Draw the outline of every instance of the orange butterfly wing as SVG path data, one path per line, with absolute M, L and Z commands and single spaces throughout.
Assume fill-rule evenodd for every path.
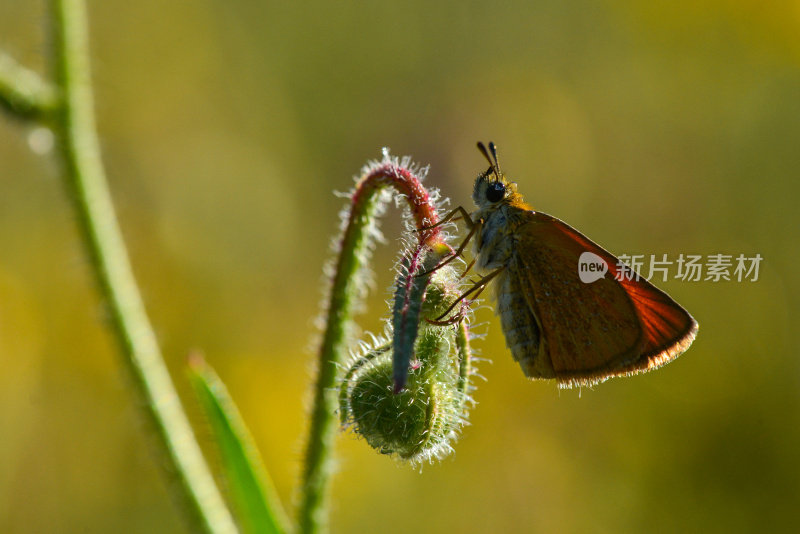
M 528 305 L 527 315 L 535 318 L 540 338 L 539 343 L 524 354 L 514 354 L 528 377 L 558 378 L 560 383 L 567 385 L 591 384 L 612 377 L 644 372 L 666 364 L 688 348 L 697 332 L 697 324 L 688 312 L 667 295 L 644 279 L 615 279 L 618 273 L 617 258 L 560 220 L 540 212 L 526 211 L 520 213 L 520 223 L 514 230 L 516 243 L 509 267 L 502 274 L 507 287 L 518 287 L 521 295 L 515 299 Z M 608 273 L 593 283 L 581 282 L 578 272 L 579 256 L 586 251 L 596 254 L 608 264 Z

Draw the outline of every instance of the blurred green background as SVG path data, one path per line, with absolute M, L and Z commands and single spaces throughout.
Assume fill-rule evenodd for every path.
M 503 167 L 535 207 L 561 218 L 616 253 L 763 255 L 758 282 L 660 282 L 701 324 L 692 350 L 659 372 L 581 390 L 559 391 L 551 383 L 527 381 L 505 348 L 499 324 L 487 307 L 477 313 L 483 358 L 477 405 L 453 456 L 418 472 L 380 455 L 348 434 L 338 437 L 332 516 L 333 532 L 794 532 L 800 519 L 800 370 L 798 332 L 800 241 L 800 39 L 800 3 L 793 1 L 632 2 L 628 1 L 452 2 L 170 2 L 90 1 L 93 66 L 99 126 L 109 178 L 138 279 L 169 363 L 202 439 L 209 438 L 184 377 L 185 354 L 201 347 L 226 383 L 249 424 L 283 500 L 292 505 L 302 452 L 322 273 L 343 201 L 332 194 L 350 188 L 353 175 L 384 146 L 432 167 L 428 181 L 456 204 L 470 205 L 471 181 L 487 165 L 474 146 L 477 140 L 497 142 Z M 4 532 L 173 532 L 183 527 L 158 468 L 109 334 L 53 158 L 28 149 L 34 130 L 4 114 L 0 119 L 0 530 Z M 27 65 L 46 73 L 45 3 L 0 0 L 0 47 Z M 375 254 L 376 286 L 360 324 L 379 332 L 401 225 L 393 208 L 382 226 L 390 242 Z

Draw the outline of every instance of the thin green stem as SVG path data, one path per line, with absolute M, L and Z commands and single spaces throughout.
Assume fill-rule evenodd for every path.
M 354 300 L 356 274 L 362 266 L 360 260 L 367 241 L 366 223 L 371 218 L 375 208 L 375 200 L 373 195 L 359 206 L 363 213 L 354 213 L 343 238 L 341 252 L 332 289 L 326 330 L 321 348 L 317 381 L 314 393 L 310 433 L 306 456 L 300 507 L 299 528 L 302 533 L 318 532 L 327 526 L 326 494 L 329 479 L 333 437 L 337 424 L 334 415 L 336 407 L 335 387 L 338 369 L 346 349 L 345 343 Z
M 192 523 L 192 528 L 214 533 L 235 532 L 236 528 L 205 462 L 171 380 L 143 305 L 129 262 L 128 256 L 116 218 L 101 161 L 94 117 L 89 65 L 87 17 L 83 0 L 52 0 L 55 38 L 54 49 L 58 86 L 64 100 L 55 118 L 56 132 L 65 176 L 79 221 L 79 230 L 87 248 L 100 291 L 110 307 L 112 328 L 120 344 L 134 386 L 142 400 L 142 404 L 181 491 L 175 492 L 181 497 Z
M 298 513 L 298 526 L 301 533 L 315 533 L 327 528 L 327 491 L 330 478 L 333 440 L 338 421 L 335 412 L 337 405 L 336 387 L 338 371 L 343 362 L 347 347 L 347 333 L 352 320 L 353 306 L 358 292 L 356 284 L 364 282 L 358 276 L 366 256 L 369 226 L 374 223 L 378 192 L 385 187 L 391 187 L 406 198 L 418 228 L 423 229 L 438 223 L 438 215 L 419 179 L 409 170 L 391 162 L 385 162 L 369 171 L 358 183 L 352 197 L 349 219 L 341 241 L 339 256 L 332 285 L 326 321 L 326 327 L 319 355 L 317 380 L 314 387 L 314 395 Z M 437 243 L 441 240 L 439 228 L 432 228 L 419 232 L 420 242 Z
M 57 92 L 55 88 L 46 82 L 36 73 L 22 66 L 4 52 L 0 52 L 0 105 L 5 107 L 16 116 L 23 118 L 34 118 L 41 119 L 46 117 L 54 111 L 58 104 Z

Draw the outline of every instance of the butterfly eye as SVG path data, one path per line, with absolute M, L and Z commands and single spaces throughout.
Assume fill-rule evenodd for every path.
M 486 197 L 488 201 L 493 202 L 497 202 L 503 199 L 505 194 L 505 186 L 501 183 L 497 182 L 489 183 L 486 192 Z

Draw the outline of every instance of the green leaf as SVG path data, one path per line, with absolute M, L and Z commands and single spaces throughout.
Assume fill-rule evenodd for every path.
M 240 527 L 247 533 L 285 533 L 291 530 L 287 517 L 250 434 L 220 378 L 201 356 L 193 355 L 189 362 L 190 379 L 212 431 L 222 460 L 223 472 Z

